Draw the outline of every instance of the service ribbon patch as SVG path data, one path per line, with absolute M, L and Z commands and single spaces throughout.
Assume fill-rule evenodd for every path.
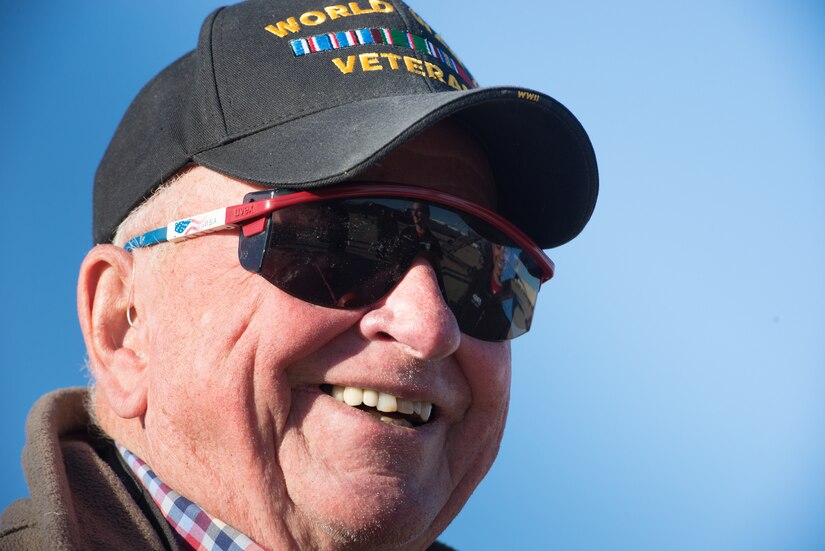
M 361 29 L 322 34 L 306 38 L 290 40 L 290 44 L 296 57 L 313 53 L 336 50 L 359 45 L 368 45 L 375 44 L 399 46 L 430 55 L 440 60 L 456 72 L 471 88 L 475 87 L 473 79 L 465 68 L 451 56 L 428 39 L 405 31 L 385 28 L 363 28 Z

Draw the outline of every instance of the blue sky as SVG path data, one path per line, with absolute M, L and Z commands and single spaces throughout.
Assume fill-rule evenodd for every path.
M 825 548 L 821 518 L 825 503 L 825 195 L 825 4 L 813 1 L 732 0 L 680 2 L 628 1 L 620 3 L 524 0 L 515 10 L 502 1 L 411 2 L 413 6 L 452 46 L 482 85 L 516 84 L 544 91 L 568 106 L 587 128 L 598 154 L 602 188 L 594 219 L 577 240 L 551 252 L 558 274 L 543 290 L 532 333 L 515 342 L 511 415 L 498 463 L 443 539 L 461 549 L 525 548 L 575 550 L 605 549 L 812 550 Z M 3 372 L 0 508 L 26 493 L 19 462 L 25 414 L 37 396 L 53 388 L 84 383 L 84 350 L 74 310 L 76 271 L 91 242 L 91 186 L 94 170 L 122 113 L 143 83 L 168 63 L 194 46 L 201 21 L 217 1 L 136 2 L 5 2 L 0 5 L 0 109 L 4 202 L 9 228 L 1 233 L 0 338 Z

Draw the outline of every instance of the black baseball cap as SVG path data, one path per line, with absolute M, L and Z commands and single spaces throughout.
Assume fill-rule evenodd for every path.
M 561 103 L 539 92 L 515 87 L 480 87 L 448 45 L 409 7 L 399 0 L 363 0 L 326 6 L 316 0 L 251 0 L 213 11 L 202 25 L 197 48 L 163 70 L 140 91 L 121 121 L 96 172 L 94 194 L 94 242 L 108 243 L 125 217 L 167 179 L 192 162 L 228 176 L 267 187 L 308 189 L 347 181 L 399 145 L 440 120 L 449 118 L 468 130 L 483 147 L 493 169 L 498 195 L 497 210 L 546 249 L 574 239 L 590 218 L 598 192 L 597 164 L 591 143 L 581 124 Z

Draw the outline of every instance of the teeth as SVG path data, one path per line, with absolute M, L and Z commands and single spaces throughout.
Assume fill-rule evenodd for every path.
M 428 402 L 421 402 L 421 411 L 419 414 L 419 416 L 423 422 L 427 422 L 430 417 L 432 409 L 432 404 Z
M 376 407 L 378 403 L 379 396 L 377 391 L 373 390 L 363 390 L 363 403 L 368 406 L 372 407 Z
M 343 394 L 344 402 L 351 406 L 357 406 L 361 405 L 363 397 L 363 392 L 361 389 L 353 387 L 345 387 Z
M 397 412 L 397 401 L 396 397 L 379 391 L 378 396 L 377 410 L 384 412 Z
M 355 387 L 345 387 L 333 385 L 331 389 L 331 396 L 337 400 L 356 408 L 362 404 L 366 406 L 375 408 L 379 411 L 372 411 L 368 412 L 381 421 L 392 425 L 410 428 L 414 426 L 406 419 L 389 417 L 381 414 L 379 412 L 389 413 L 396 412 L 407 415 L 416 415 L 421 422 L 427 422 L 431 416 L 432 408 L 432 403 L 423 401 L 414 401 L 398 398 L 392 395 L 370 389 L 363 389 Z
M 397 412 L 404 414 L 413 414 L 414 410 L 413 402 L 408 400 L 398 399 L 397 402 Z
M 409 428 L 413 428 L 412 423 L 405 419 L 397 419 L 384 416 L 381 416 L 379 420 L 387 424 Z

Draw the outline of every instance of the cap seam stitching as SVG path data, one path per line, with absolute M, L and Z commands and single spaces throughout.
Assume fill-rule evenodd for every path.
M 363 100 L 354 100 L 345 104 L 332 104 L 326 103 L 316 104 L 297 111 L 267 120 L 260 126 L 253 129 L 245 129 L 242 133 L 232 134 L 226 131 L 226 140 L 194 153 L 196 154 L 229 144 L 230 143 L 268 129 L 276 125 L 294 121 L 312 114 L 354 103 L 391 98 L 403 97 L 404 96 L 390 95 L 388 96 L 380 96 Z M 458 91 L 437 92 L 440 93 L 461 93 Z M 414 96 L 422 94 L 404 94 Z M 465 93 L 469 91 L 460 91 Z
M 223 38 L 223 33 L 217 24 L 217 20 L 224 8 L 222 6 L 216 13 L 212 21 L 212 31 L 211 33 L 214 38 L 210 42 L 210 56 L 212 60 L 211 66 L 212 76 L 212 81 L 215 88 L 215 95 L 218 103 L 217 107 L 222 125 L 224 137 L 229 134 L 228 127 L 222 101 L 220 89 L 218 85 L 218 78 L 216 66 L 216 60 L 215 49 L 213 44 L 216 39 L 220 43 L 221 51 L 224 47 Z
M 405 135 L 411 133 L 416 134 L 419 132 L 422 125 L 429 126 L 432 122 L 425 124 L 419 120 L 400 135 L 388 143 L 375 154 L 379 157 L 383 156 L 384 152 L 391 150 L 396 147 L 401 135 Z M 347 170 L 331 176 L 305 183 L 312 185 L 326 185 L 322 182 L 332 182 L 343 176 L 348 172 L 358 172 L 364 163 L 372 162 L 366 160 L 361 163 Z M 211 150 L 219 148 L 252 135 L 258 132 L 266 130 L 269 127 L 265 127 L 250 133 L 238 136 L 225 143 L 217 145 L 201 151 L 198 154 L 207 152 Z M 437 121 L 446 117 L 442 113 L 457 99 L 440 106 L 429 114 L 435 115 Z M 249 180 L 247 181 L 264 185 L 269 185 L 267 182 Z M 308 113 L 290 120 L 296 120 L 312 114 Z M 456 93 L 454 92 L 443 92 L 446 93 Z
M 372 98 L 362 99 L 354 99 L 345 103 L 317 103 L 299 110 L 284 114 L 281 114 L 272 118 L 264 120 L 261 124 L 253 129 L 246 129 L 238 133 L 230 133 L 224 118 L 224 134 L 229 141 L 233 141 L 236 139 L 247 136 L 266 129 L 276 124 L 287 122 L 301 118 L 308 114 L 363 101 L 375 100 L 387 98 L 400 97 L 400 96 L 393 94 L 382 96 L 377 96 Z M 429 92 L 410 94 L 403 94 L 412 96 L 430 93 L 444 93 L 467 92 L 472 90 L 458 90 L 438 91 L 430 89 Z M 207 149 L 225 145 L 225 141 L 211 146 Z

